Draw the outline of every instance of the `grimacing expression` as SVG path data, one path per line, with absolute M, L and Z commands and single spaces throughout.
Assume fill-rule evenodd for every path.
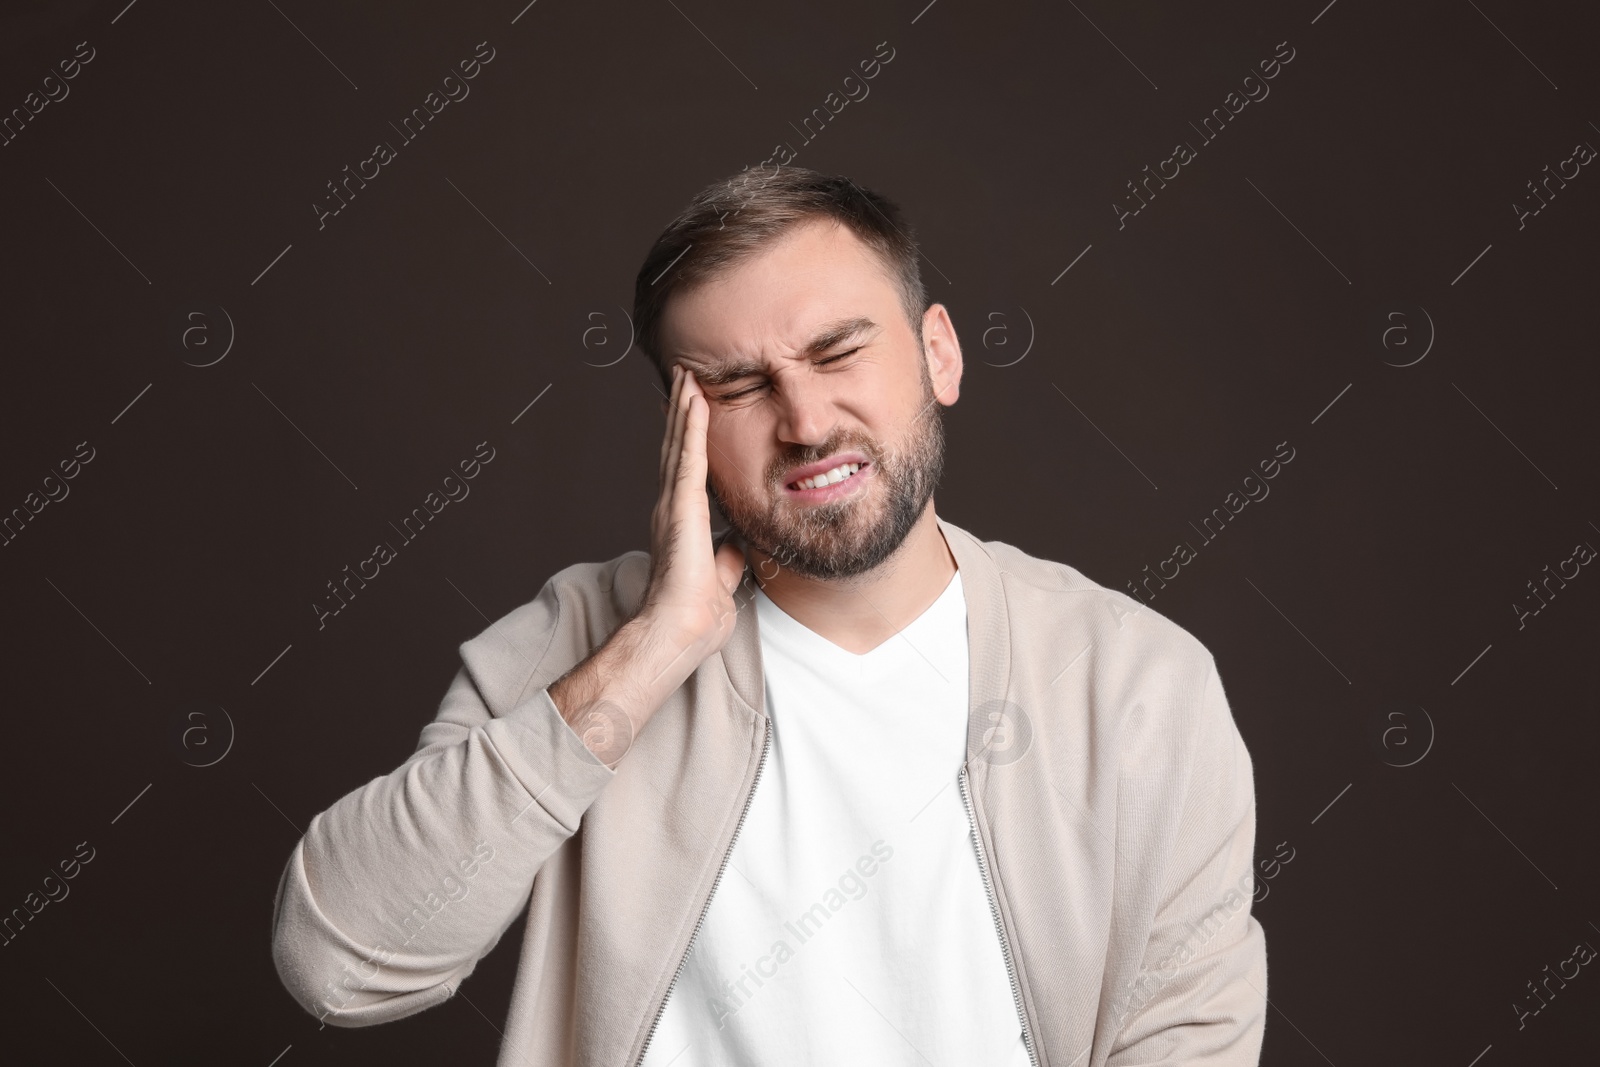
M 723 484 L 713 469 L 707 490 L 732 527 L 750 544 L 774 557 L 760 568 L 762 578 L 771 578 L 780 566 L 812 579 L 843 579 L 870 572 L 898 549 L 922 513 L 942 474 L 944 437 L 940 406 L 934 401 L 931 382 L 923 366 L 926 403 L 901 442 L 886 445 L 868 435 L 841 430 L 818 448 L 798 447 L 782 452 L 770 465 L 764 489 L 752 492 L 748 483 Z M 863 485 L 862 491 L 828 502 L 797 505 L 786 498 L 785 474 L 797 466 L 813 463 L 848 450 L 864 454 L 867 470 L 876 469 L 875 485 Z
M 942 473 L 944 450 L 942 412 L 927 365 L 921 325 L 908 323 L 899 290 L 883 262 L 842 224 L 818 221 L 799 224 L 723 275 L 674 295 L 662 316 L 663 352 L 695 373 L 710 405 L 707 447 L 709 493 L 730 524 L 747 543 L 773 557 L 759 569 L 764 580 L 783 567 L 809 579 L 832 580 L 860 576 L 879 566 L 899 548 L 926 508 Z M 854 472 L 830 484 L 806 488 L 798 482 L 817 463 Z

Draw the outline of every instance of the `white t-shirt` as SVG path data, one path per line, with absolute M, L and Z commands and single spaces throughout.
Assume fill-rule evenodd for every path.
M 773 1067 L 870 1064 L 874 1067 L 1029 1067 L 1017 1008 L 957 780 L 967 746 L 968 660 L 965 601 L 958 572 L 936 602 L 903 630 L 863 656 L 843 650 L 784 613 L 763 591 L 755 593 L 768 707 L 774 730 L 768 757 L 736 842 L 685 965 L 668 999 L 642 1067 Z

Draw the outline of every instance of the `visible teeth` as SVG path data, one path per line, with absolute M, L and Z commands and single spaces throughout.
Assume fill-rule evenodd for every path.
M 837 483 L 854 474 L 860 469 L 861 464 L 855 463 L 846 463 L 818 476 L 803 479 L 795 484 L 802 489 L 809 489 Z

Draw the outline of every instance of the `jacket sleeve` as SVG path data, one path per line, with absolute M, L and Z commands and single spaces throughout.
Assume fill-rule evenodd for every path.
M 536 677 L 555 678 L 544 666 L 560 616 L 559 583 L 553 578 L 535 599 L 460 647 L 463 662 L 413 755 L 397 769 L 354 790 L 315 817 L 289 858 L 275 896 L 271 952 L 280 978 L 295 1000 L 310 1013 L 338 1027 L 367 1026 L 409 1016 L 449 999 L 524 908 L 539 867 L 578 829 L 580 818 L 615 773 L 594 756 L 564 720 Z
M 1265 933 L 1252 914 L 1255 807 L 1251 761 L 1228 708 L 1221 683 L 1213 663 L 1206 683 L 1191 747 L 1179 756 L 1192 767 L 1171 854 L 1160 887 L 1163 896 L 1151 927 L 1139 982 L 1123 1004 L 1123 1022 L 1106 1067 L 1249 1067 L 1258 1065 L 1267 1009 Z

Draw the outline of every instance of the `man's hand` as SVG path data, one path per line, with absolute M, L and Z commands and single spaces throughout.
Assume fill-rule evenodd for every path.
M 735 628 L 737 609 L 732 596 L 744 568 L 743 554 L 730 543 L 713 552 L 706 478 L 706 435 L 710 406 L 690 372 L 675 367 L 660 461 L 660 494 L 652 516 L 651 570 L 640 608 L 585 660 L 549 687 L 548 694 L 565 720 L 599 760 L 614 768 L 650 717 L 703 661 L 723 647 Z
M 743 553 L 733 544 L 725 544 L 713 554 L 709 499 L 706 491 L 709 403 L 691 370 L 675 365 L 666 429 L 660 455 L 660 494 L 652 516 L 651 570 L 639 615 L 690 650 L 695 666 L 723 647 L 734 630 L 736 609 L 732 596 L 745 566 Z

